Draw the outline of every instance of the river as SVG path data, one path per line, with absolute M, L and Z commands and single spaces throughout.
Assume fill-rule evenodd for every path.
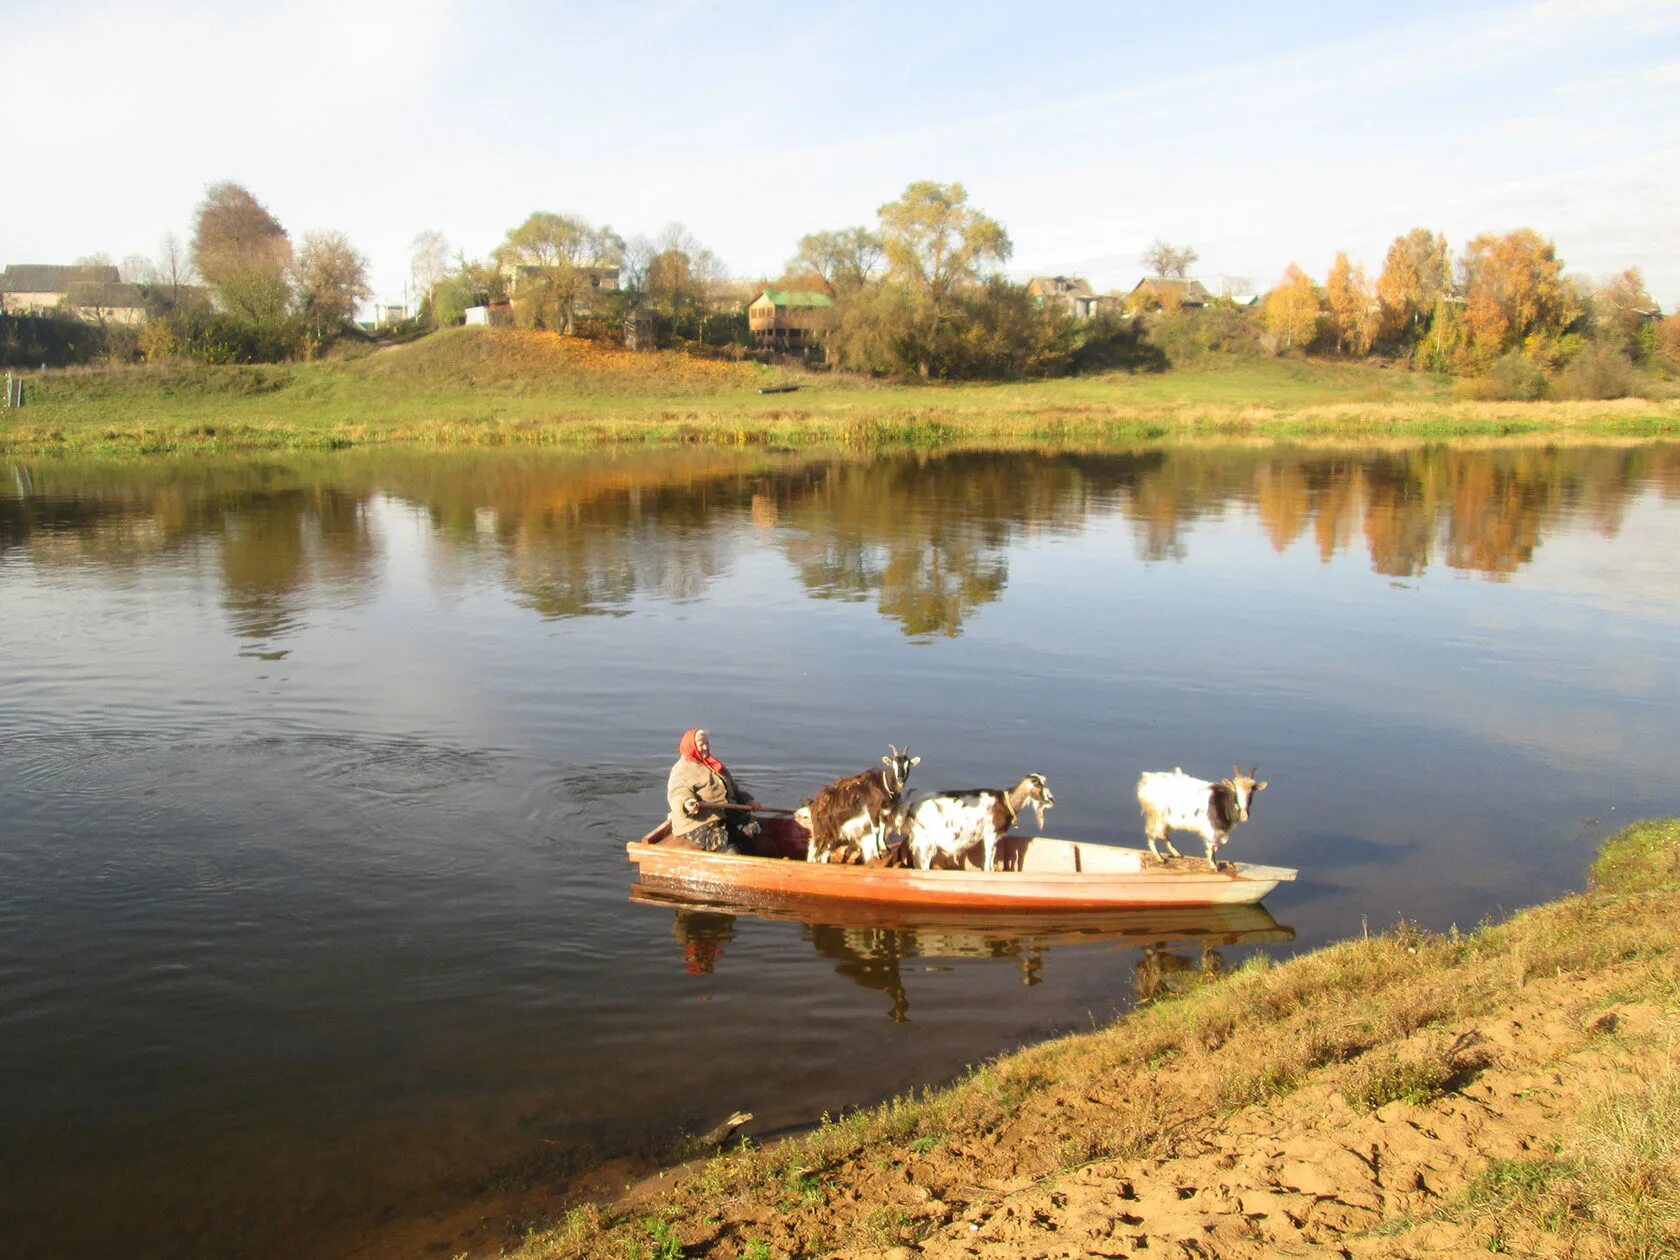
M 387 1223 L 516 1177 L 547 1153 L 581 1157 L 748 1108 L 760 1135 L 954 1074 L 1003 1050 L 1112 1017 L 1179 967 L 1231 966 L 1256 949 L 1279 956 L 1397 920 L 1462 928 L 1579 886 L 1596 843 L 1624 819 L 1675 811 L 1673 753 L 1680 744 L 1680 445 L 1173 446 L 1114 452 L 970 451 L 881 456 L 697 449 L 586 453 L 396 451 L 218 461 L 0 464 L 0 1235 L 10 1256 L 341 1255 Z M 921 759 L 912 788 L 1002 785 L 1039 770 L 1056 792 L 1048 834 L 1137 844 L 1136 775 L 1177 766 L 1208 778 L 1254 764 L 1270 785 L 1225 854 L 1302 871 L 1236 931 L 1180 922 L 1096 930 L 925 931 L 697 913 L 631 900 L 624 846 L 655 823 L 679 734 L 695 724 L 759 800 L 785 806 L 906 742 Z

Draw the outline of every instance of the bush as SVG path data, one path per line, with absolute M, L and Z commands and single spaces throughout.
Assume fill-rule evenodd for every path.
M 1461 397 L 1481 401 L 1533 401 L 1544 397 L 1548 389 L 1544 368 L 1536 361 L 1516 350 L 1496 359 L 1482 376 L 1458 383 L 1457 392 Z
M 1102 309 L 1084 326 L 1082 344 L 1072 353 L 1071 366 L 1074 372 L 1084 372 L 1117 370 L 1157 372 L 1165 371 L 1169 365 L 1168 355 L 1150 341 L 1142 318 L 1126 316 L 1116 311 Z
M 90 362 L 105 353 L 105 340 L 102 330 L 70 315 L 0 315 L 0 365 L 18 367 L 57 367 Z
M 1147 338 L 1157 352 L 1173 365 L 1184 365 L 1211 355 L 1257 355 L 1261 353 L 1261 326 L 1255 309 L 1236 306 L 1227 302 L 1216 302 L 1200 308 L 1188 308 L 1173 312 L 1162 311 L 1146 317 Z
M 1631 362 L 1620 352 L 1608 346 L 1597 345 L 1587 347 L 1574 356 L 1552 382 L 1552 395 L 1557 398 L 1583 400 L 1605 400 L 1626 397 L 1639 392 L 1638 376 Z

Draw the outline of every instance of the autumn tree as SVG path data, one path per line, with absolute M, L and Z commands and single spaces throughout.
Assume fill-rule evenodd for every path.
M 944 185 L 929 180 L 910 184 L 899 200 L 880 206 L 880 237 L 891 280 L 907 297 L 908 322 L 897 342 L 920 375 L 941 374 L 950 331 L 948 326 L 963 292 L 977 284 L 989 264 L 1006 262 L 1013 250 L 1003 226 L 968 205 L 967 193 L 960 183 Z
M 530 326 L 569 332 L 577 313 L 598 287 L 601 269 L 618 266 L 624 255 L 625 243 L 607 224 L 596 228 L 580 218 L 537 211 L 510 232 L 492 256 L 509 279 L 509 289 L 516 300 L 522 322 Z
M 1338 351 L 1360 357 L 1369 351 L 1378 328 L 1378 319 L 1373 309 L 1373 295 L 1363 269 L 1351 266 L 1345 252 L 1338 252 L 1328 276 L 1325 288 L 1325 300 L 1331 329 Z
M 1661 313 L 1660 308 L 1647 291 L 1640 270 L 1630 267 L 1592 292 L 1591 303 L 1598 339 L 1631 359 L 1644 360 L 1650 356 L 1655 347 L 1655 324 Z
M 646 263 L 641 285 L 646 306 L 671 334 L 703 339 L 717 285 L 723 274 L 722 265 L 713 253 L 680 224 L 671 224 L 653 241 L 654 251 Z
M 1450 290 L 1451 272 L 1446 238 L 1423 228 L 1417 228 L 1391 242 L 1377 284 L 1377 297 L 1381 306 L 1381 336 L 1388 340 L 1409 344 L 1419 339 L 1426 330 L 1440 301 Z
M 255 325 L 273 325 L 285 320 L 290 298 L 286 275 L 293 255 L 290 240 L 278 221 L 246 189 L 230 181 L 211 186 L 197 212 L 191 250 L 192 265 L 215 293 L 224 310 Z
M 963 286 L 976 283 L 988 264 L 1008 261 L 1013 247 L 1002 225 L 967 205 L 967 192 L 960 183 L 942 185 L 929 180 L 910 184 L 900 199 L 879 207 L 881 245 L 893 278 L 939 308 Z
M 1550 354 L 1550 343 L 1574 321 L 1579 312 L 1562 279 L 1562 264 L 1552 243 L 1526 227 L 1502 236 L 1482 233 L 1469 243 L 1459 263 L 1473 356 L 1484 365 L 1508 350 L 1519 349 L 1543 358 Z
M 1275 337 L 1280 352 L 1308 348 L 1317 337 L 1320 314 L 1319 294 L 1311 280 L 1294 262 L 1286 268 L 1281 282 L 1265 299 L 1262 316 L 1266 329 Z
M 838 298 L 857 291 L 872 280 L 880 269 L 885 255 L 881 238 L 864 227 L 812 233 L 801 238 L 798 251 L 786 266 L 789 273 L 808 272 L 819 279 L 831 296 Z
M 1140 261 L 1150 269 L 1152 275 L 1164 278 L 1187 278 L 1190 269 L 1198 258 L 1197 252 L 1188 245 L 1176 247 L 1158 238 L 1140 255 Z
M 308 344 L 312 347 L 327 341 L 352 322 L 358 305 L 370 296 L 367 259 L 354 249 L 342 232 L 319 231 L 307 234 L 292 266 L 299 315 L 303 323 Z

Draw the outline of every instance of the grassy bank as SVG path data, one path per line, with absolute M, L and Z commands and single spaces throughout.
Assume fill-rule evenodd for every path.
M 1156 374 L 1103 376 L 998 385 L 895 385 L 661 352 L 638 354 L 542 333 L 456 328 L 350 360 L 246 367 L 162 366 L 64 370 L 30 377 L 28 407 L 0 415 L 0 453 L 84 452 L 106 454 L 337 448 L 386 443 L 473 445 L 686 442 L 782 445 L 934 445 L 962 440 L 1132 442 L 1199 433 L 1283 437 L 1410 435 L 1420 437 L 1568 433 L 1646 436 L 1680 433 L 1680 403 L 1627 400 L 1604 403 L 1454 403 L 1446 379 L 1362 364 L 1233 359 Z M 760 388 L 797 383 L 798 392 L 764 395 Z
M 1636 824 L 1605 843 L 1585 891 L 1466 933 L 1430 934 L 1406 925 L 1271 966 L 1264 957 L 1092 1032 L 1048 1043 L 979 1068 L 961 1082 L 825 1122 L 806 1138 L 730 1152 L 650 1180 L 608 1205 L 580 1205 L 540 1226 L 487 1214 L 473 1238 L 454 1237 L 451 1248 L 524 1257 L 1103 1255 L 1430 1255 L 1493 1251 L 1537 1255 L 1657 1257 L 1680 1255 L 1680 820 Z

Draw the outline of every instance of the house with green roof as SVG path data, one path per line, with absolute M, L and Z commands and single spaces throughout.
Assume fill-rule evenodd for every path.
M 790 351 L 802 351 L 820 344 L 823 336 L 835 326 L 837 313 L 833 301 L 827 294 L 814 291 L 763 289 L 747 307 L 749 328 L 759 346 Z

